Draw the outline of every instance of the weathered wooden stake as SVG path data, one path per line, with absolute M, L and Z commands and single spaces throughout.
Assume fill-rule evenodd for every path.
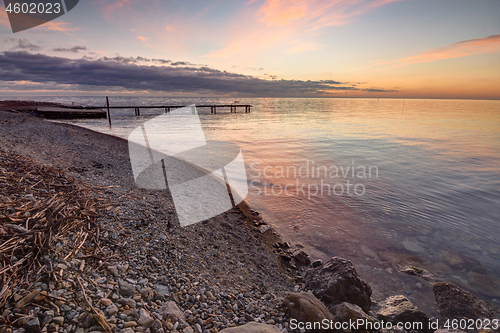
M 109 101 L 108 97 L 106 97 L 107 107 L 107 116 L 109 123 L 109 128 L 111 128 L 111 119 L 110 112 Z

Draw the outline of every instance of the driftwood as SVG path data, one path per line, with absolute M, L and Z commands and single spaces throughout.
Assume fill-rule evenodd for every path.
M 112 328 L 110 324 L 106 321 L 106 318 L 102 315 L 93 307 L 91 303 L 88 299 L 86 295 L 84 287 L 81 281 L 80 277 L 77 277 L 78 282 L 80 286 L 82 293 L 82 295 L 86 304 L 90 309 L 94 317 L 94 318 L 101 326 L 105 331 L 110 333 L 112 332 Z
M 91 257 L 103 256 L 100 249 L 96 219 L 100 211 L 111 205 L 96 198 L 99 189 L 66 176 L 63 171 L 57 168 L 40 164 L 34 161 L 16 154 L 0 150 L 0 307 L 4 305 L 11 291 L 16 285 L 25 284 L 31 279 L 43 276 L 49 279 L 57 279 L 55 272 L 49 264 L 39 260 L 42 255 L 53 248 L 61 239 L 65 238 L 65 260 L 84 250 L 86 241 L 96 245 L 93 253 L 85 253 Z

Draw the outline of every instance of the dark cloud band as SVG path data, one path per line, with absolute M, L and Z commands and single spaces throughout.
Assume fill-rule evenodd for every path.
M 148 66 L 112 58 L 92 60 L 87 58 L 74 59 L 36 54 L 20 51 L 7 51 L 0 54 L 0 81 L 28 81 L 40 83 L 52 83 L 102 87 L 121 87 L 127 90 L 170 92 L 212 93 L 217 94 L 237 93 L 258 96 L 316 96 L 323 95 L 336 91 L 359 90 L 358 88 L 335 81 L 268 80 L 253 77 L 214 69 L 207 67 L 197 67 L 193 66 L 181 67 L 172 64 L 160 66 Z

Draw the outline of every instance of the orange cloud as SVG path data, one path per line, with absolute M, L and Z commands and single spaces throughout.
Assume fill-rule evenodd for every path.
M 70 23 L 64 22 L 53 22 L 51 21 L 44 24 L 44 25 L 47 29 L 61 32 L 71 35 L 70 32 L 78 31 L 80 29 L 76 27 L 70 28 L 66 26 Z
M 153 48 L 154 47 L 147 42 L 150 38 L 149 37 L 137 36 L 138 39 L 142 41 L 142 42 L 146 44 L 146 46 Z
M 468 40 L 452 44 L 448 46 L 416 55 L 385 63 L 386 64 L 393 64 L 397 67 L 404 65 L 428 62 L 461 57 L 477 54 L 491 53 L 500 52 L 500 35 L 493 35 L 488 37 L 476 39 Z
M 307 14 L 308 6 L 307 1 L 297 0 L 268 0 L 262 5 L 257 14 L 257 15 L 262 16 L 261 22 L 271 25 L 280 26 L 285 25 L 289 23 L 294 20 L 299 19 L 303 17 Z

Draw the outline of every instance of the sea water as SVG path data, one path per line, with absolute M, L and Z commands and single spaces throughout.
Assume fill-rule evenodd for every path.
M 372 285 L 376 301 L 393 294 L 404 294 L 429 315 L 437 315 L 432 289 L 433 281 L 452 282 L 489 301 L 500 303 L 500 297 L 480 284 L 500 283 L 500 101 L 389 99 L 265 98 L 240 98 L 238 103 L 253 105 L 251 114 L 246 114 L 242 108 L 235 114 L 221 108 L 215 116 L 209 109 L 198 109 L 206 139 L 233 142 L 240 146 L 245 161 L 249 191 L 247 199 L 280 234 L 293 245 L 304 247 L 313 259 L 329 260 L 332 256 L 341 256 L 352 260 L 360 274 Z M 66 122 L 125 138 L 137 125 L 165 111 L 156 109 L 141 109 L 142 116 L 136 118 L 132 109 L 116 110 L 111 110 L 113 125 L 110 130 L 106 119 L 71 120 Z M 111 97 L 110 105 L 176 105 L 233 103 L 236 98 L 177 98 Z M 105 106 L 104 97 L 40 97 L 33 99 L 83 105 Z M 433 277 L 430 281 L 398 272 L 406 268 L 425 268 Z

